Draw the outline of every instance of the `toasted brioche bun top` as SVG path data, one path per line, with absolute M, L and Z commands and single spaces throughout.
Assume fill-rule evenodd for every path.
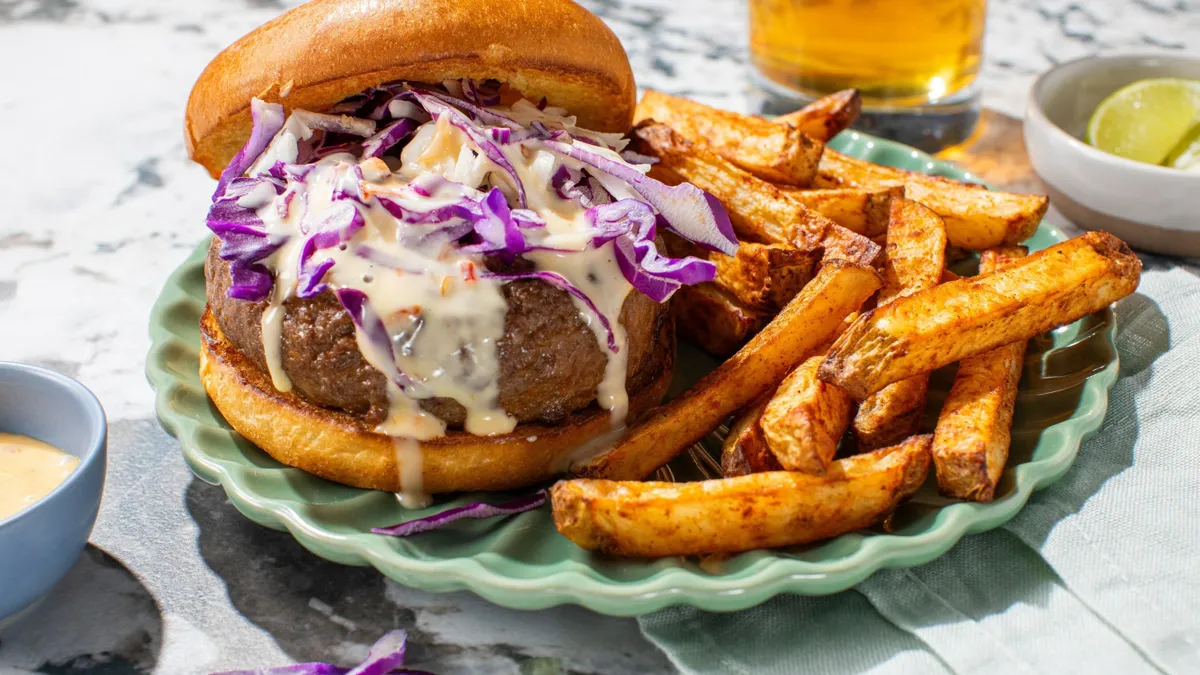
M 542 98 L 578 117 L 579 126 L 599 131 L 624 132 L 631 126 L 636 96 L 633 74 L 619 40 L 599 18 L 569 0 L 312 0 L 257 28 L 217 55 L 198 78 L 186 105 L 185 138 L 189 156 L 216 177 L 249 137 L 251 122 L 249 107 L 252 97 L 282 104 L 289 113 L 295 107 L 320 113 L 347 97 L 388 81 L 434 82 L 465 78 L 499 80 L 519 90 L 530 101 Z

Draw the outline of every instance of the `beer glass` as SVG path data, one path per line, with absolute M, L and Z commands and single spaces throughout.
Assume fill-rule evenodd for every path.
M 758 83 L 765 94 L 764 112 L 783 112 L 835 91 L 847 88 L 859 88 L 863 98 L 863 115 L 856 127 L 934 151 L 968 138 L 978 118 L 978 90 L 974 82 L 980 66 L 987 0 L 749 0 L 751 58 Z

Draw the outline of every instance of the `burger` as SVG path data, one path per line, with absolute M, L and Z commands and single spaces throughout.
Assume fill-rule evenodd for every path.
M 206 224 L 215 235 L 205 265 L 207 307 L 202 320 L 201 379 L 211 400 L 235 430 L 280 462 L 346 485 L 418 495 L 453 491 L 509 489 L 545 481 L 661 401 L 674 370 L 675 338 L 667 301 L 680 286 L 712 280 L 715 268 L 706 260 L 665 255 L 662 237 L 667 233 L 728 254 L 738 246 L 725 213 L 713 198 L 691 184 L 668 186 L 646 176 L 651 160 L 624 149 L 635 106 L 634 78 L 620 42 L 598 18 L 568 0 L 485 3 L 474 0 L 313 0 L 258 28 L 219 54 L 196 81 L 187 105 L 185 131 L 188 154 L 218 179 Z

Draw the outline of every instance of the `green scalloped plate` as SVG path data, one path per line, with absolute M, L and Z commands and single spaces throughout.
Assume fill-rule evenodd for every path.
M 948 551 L 964 534 L 996 528 L 1013 517 L 1034 492 L 1062 476 L 1076 457 L 1080 443 L 1100 426 L 1118 369 L 1113 311 L 1107 310 L 1031 341 L 1014 422 L 1012 454 L 994 503 L 957 503 L 938 497 L 930 483 L 878 529 L 848 534 L 813 547 L 747 552 L 710 565 L 691 558 L 639 560 L 613 558 L 583 551 L 556 533 L 548 508 L 490 521 L 462 521 L 441 530 L 401 539 L 370 534 L 368 529 L 423 515 L 401 509 L 393 495 L 340 486 L 278 463 L 231 430 L 205 396 L 198 377 L 198 321 L 204 305 L 203 242 L 167 281 L 151 315 L 147 376 L 157 392 L 157 410 L 163 426 L 179 439 L 186 461 L 201 479 L 224 487 L 233 505 L 254 522 L 290 533 L 306 548 L 322 557 L 344 564 L 373 566 L 399 583 L 433 592 L 468 589 L 497 604 L 517 609 L 537 609 L 572 602 L 609 615 L 637 615 L 680 603 L 718 612 L 745 609 L 784 592 L 813 595 L 834 593 L 855 585 L 878 569 L 918 566 Z M 841 151 L 879 163 L 978 182 L 973 175 L 905 146 L 856 133 L 845 133 L 830 144 Z M 681 347 L 679 383 L 699 377 L 712 362 Z M 937 372 L 931 380 L 930 410 L 939 410 L 953 372 Z M 672 464 L 676 476 L 696 475 L 707 461 L 696 451 Z M 1058 229 L 1043 223 L 1029 243 L 1036 250 L 1066 239 Z M 465 495 L 451 501 L 442 499 L 434 508 L 476 500 L 480 495 Z

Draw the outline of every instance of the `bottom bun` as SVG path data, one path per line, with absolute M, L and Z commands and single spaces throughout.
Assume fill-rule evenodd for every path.
M 356 487 L 396 492 L 400 491 L 400 472 L 395 441 L 354 416 L 316 406 L 290 393 L 277 392 L 267 375 L 257 369 L 227 341 L 207 307 L 201 321 L 200 377 L 207 394 L 232 428 L 278 461 L 332 481 Z M 419 442 L 424 493 L 514 489 L 546 481 L 565 471 L 572 452 L 611 430 L 609 412 L 593 407 L 569 415 L 557 425 L 523 424 L 507 435 L 477 436 L 461 431 L 450 431 L 444 436 Z M 649 386 L 630 394 L 629 419 L 636 419 L 661 401 L 672 378 L 675 352 L 673 325 L 666 321 L 659 337 L 660 371 Z

